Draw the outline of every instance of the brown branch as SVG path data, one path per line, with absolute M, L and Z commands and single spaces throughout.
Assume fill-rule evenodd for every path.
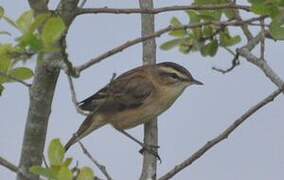
M 219 27 L 234 26 L 241 26 L 241 25 L 256 21 L 260 21 L 259 20 L 264 18 L 264 16 L 259 16 L 261 17 L 256 17 L 250 18 L 246 20 L 241 21 L 237 20 L 224 21 L 220 22 L 206 22 L 188 25 L 185 25 L 178 27 L 169 26 L 165 28 L 159 30 L 154 33 L 141 37 L 128 41 L 104 53 L 75 68 L 74 72 L 78 74 L 82 71 L 97 63 L 98 63 L 107 58 L 111 56 L 124 50 L 125 49 L 142 42 L 146 41 L 146 40 L 158 37 L 168 32 L 177 30 L 194 28 L 209 25 L 214 25 Z
M 232 71 L 232 70 L 240 64 L 239 59 L 239 55 L 237 52 L 234 56 L 233 61 L 232 59 L 232 63 L 230 67 L 226 69 L 216 68 L 218 67 L 212 67 L 212 69 L 218 72 L 220 72 L 224 74 L 225 74 Z
M 239 118 L 232 123 L 229 127 L 224 130 L 221 134 L 209 141 L 197 151 L 194 153 L 187 159 L 181 163 L 177 165 L 171 170 L 161 177 L 160 176 L 159 180 L 168 180 L 182 170 L 190 165 L 196 160 L 202 156 L 209 150 L 217 144 L 224 140 L 235 130 L 249 117 L 266 105 L 274 100 L 274 98 L 278 96 L 282 91 L 282 89 L 278 89 L 271 94 L 255 105 L 253 106 Z
M 0 71 L 0 76 L 7 78 L 11 80 L 13 80 L 20 83 L 29 88 L 31 87 L 31 84 L 27 83 L 24 81 L 16 78 L 5 73 Z
M 20 169 L 16 166 L 10 162 L 1 157 L 0 158 L 0 166 L 1 164 L 4 168 L 5 167 L 13 172 L 18 173 L 20 172 Z
M 181 6 L 172 6 L 157 8 L 138 8 L 126 9 L 110 8 L 106 7 L 102 8 L 78 8 L 76 13 L 77 15 L 88 14 L 108 13 L 109 14 L 138 14 L 136 13 L 143 14 L 157 14 L 165 12 L 174 11 L 193 10 L 212 10 L 231 9 L 238 9 L 250 12 L 250 6 L 231 4 L 233 3 L 226 3 L 228 4 L 212 5 L 193 5 L 185 6 L 187 5 Z
M 26 178 L 28 177 L 26 176 L 28 175 L 24 174 L 23 170 L 18 167 L 5 159 L 4 158 L 0 156 L 0 165 L 6 168 L 15 173 L 16 173 L 20 174 Z M 38 180 L 42 180 L 41 178 Z
M 255 55 L 251 53 L 251 51 L 261 40 L 263 36 L 263 33 L 259 33 L 256 37 L 252 38 L 246 45 L 239 49 L 237 49 L 237 51 L 240 55 L 241 56 L 247 59 L 247 61 L 255 65 L 261 69 L 264 73 L 278 88 L 282 89 L 283 85 L 284 87 L 284 82 L 268 64 L 264 59 L 256 57 Z
M 80 141 L 78 141 L 83 152 L 92 162 L 96 165 L 105 176 L 107 179 L 108 180 L 112 180 L 112 179 L 108 172 L 107 171 L 105 166 L 101 164 L 92 157 L 92 156 L 85 147 Z
M 243 24 L 241 27 L 242 30 L 248 41 L 251 39 L 252 39 L 253 36 L 248 27 L 248 24 Z M 240 13 L 238 9 L 233 10 L 234 12 L 234 14 L 237 20 L 238 19 L 240 21 L 242 21 L 242 19 L 240 15 Z M 236 5 L 236 1 L 234 0 L 232 2 L 233 5 Z

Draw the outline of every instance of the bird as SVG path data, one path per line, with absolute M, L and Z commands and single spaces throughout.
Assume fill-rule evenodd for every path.
M 108 84 L 93 95 L 80 102 L 79 105 L 80 109 L 90 112 L 76 132 L 65 145 L 65 152 L 74 144 L 92 132 L 105 125 L 110 123 L 116 130 L 126 130 L 147 122 L 166 111 L 184 91 L 188 87 L 192 85 L 203 85 L 203 83 L 193 78 L 190 72 L 184 67 L 178 64 L 171 62 L 161 62 L 163 63 L 143 65 L 135 68 L 124 73 L 112 80 Z

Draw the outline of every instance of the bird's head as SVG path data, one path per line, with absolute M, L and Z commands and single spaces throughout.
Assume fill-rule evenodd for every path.
M 156 65 L 156 70 L 158 78 L 161 84 L 167 86 L 171 86 L 176 88 L 181 87 L 181 88 L 185 88 L 191 85 L 203 85 L 203 83 L 199 81 L 194 79 L 190 72 L 185 68 L 182 66 L 172 62 L 165 62 L 157 64 Z

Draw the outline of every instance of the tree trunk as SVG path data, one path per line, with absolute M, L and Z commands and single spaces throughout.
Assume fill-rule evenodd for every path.
M 30 167 L 36 165 L 41 165 L 43 155 L 49 116 L 51 112 L 51 108 L 52 102 L 57 80 L 59 75 L 60 69 L 56 67 L 51 65 L 51 62 L 63 60 L 63 52 L 51 52 L 43 55 L 42 58 L 37 61 L 37 65 L 35 69 L 35 73 L 34 78 L 30 92 L 30 102 L 26 124 L 25 129 L 21 155 L 19 167 L 23 170 L 26 177 L 18 173 L 17 180 L 38 180 L 39 177 L 28 172 Z M 77 7 L 79 0 L 61 0 L 59 8 L 57 9 L 58 13 L 64 21 L 67 30 L 68 30 L 74 18 L 74 14 L 73 13 Z M 48 0 L 28 0 L 30 7 L 34 10 L 37 15 L 43 12 L 48 11 Z M 65 50 L 61 43 L 65 41 L 65 34 L 61 42 L 58 42 L 57 47 L 61 49 L 61 50 Z
M 37 180 L 38 176 L 29 173 L 29 168 L 34 165 L 41 165 L 45 142 L 49 116 L 51 111 L 51 106 L 53 98 L 55 88 L 59 73 L 59 69 L 53 69 L 48 66 L 47 62 L 42 62 L 43 60 L 38 60 L 35 72 L 34 78 L 30 92 L 30 102 L 27 119 L 25 127 L 24 137 L 23 141 L 22 148 L 20 163 L 19 167 L 24 170 L 24 174 L 28 175 L 27 179 L 20 174 L 18 174 L 17 180 Z M 52 59 L 52 57 L 49 57 L 48 60 Z
M 156 178 L 156 173 L 157 161 L 155 156 L 147 151 L 144 151 L 143 156 L 143 166 L 142 173 L 140 179 L 141 180 L 157 179 Z M 158 144 L 158 137 L 157 118 L 154 119 L 144 125 L 144 144 L 157 146 Z M 156 45 L 154 37 L 153 39 L 148 40 L 143 42 L 143 63 L 146 64 L 152 64 L 156 63 Z M 142 14 L 141 17 L 142 36 L 145 36 L 154 33 L 155 31 L 154 15 L 146 14 Z M 139 0 L 140 6 L 140 8 L 153 8 L 153 1 L 151 0 Z

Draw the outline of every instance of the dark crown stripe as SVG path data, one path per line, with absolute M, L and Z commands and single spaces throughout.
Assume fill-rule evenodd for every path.
M 182 73 L 191 78 L 192 77 L 189 71 L 185 68 L 175 63 L 171 62 L 165 62 L 157 64 L 160 66 L 172 68 L 177 71 Z

